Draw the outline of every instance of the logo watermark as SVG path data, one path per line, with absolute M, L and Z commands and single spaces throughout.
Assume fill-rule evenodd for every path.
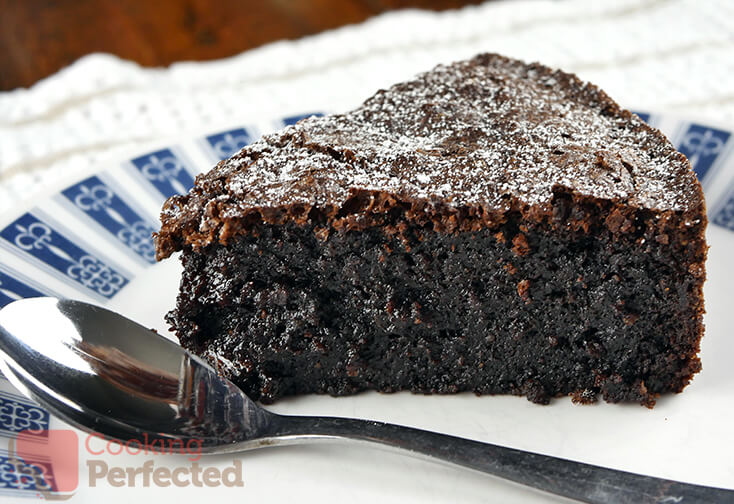
M 202 441 L 198 439 L 178 440 L 150 439 L 146 433 L 141 438 L 122 441 L 108 440 L 97 434 L 86 435 L 82 443 L 75 431 L 68 429 L 22 431 L 8 444 L 8 462 L 14 470 L 16 478 L 23 488 L 36 490 L 38 496 L 50 500 L 66 500 L 74 495 L 80 484 L 80 471 L 86 472 L 86 483 L 90 489 L 104 484 L 114 487 L 244 487 L 242 462 L 234 459 L 231 465 L 224 467 L 204 464 L 202 460 Z M 146 456 L 138 463 L 129 463 L 135 456 Z M 84 454 L 84 467 L 79 467 L 80 454 Z M 165 455 L 178 457 L 170 459 L 156 458 Z

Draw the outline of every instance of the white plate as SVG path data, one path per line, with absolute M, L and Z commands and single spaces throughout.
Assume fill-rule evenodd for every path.
M 731 129 L 655 114 L 639 114 L 663 130 L 691 160 L 706 192 L 710 216 L 706 330 L 701 353 L 704 369 L 682 394 L 664 396 L 652 411 L 633 404 L 579 406 L 564 398 L 542 407 L 515 396 L 430 396 L 367 393 L 345 398 L 310 396 L 282 400 L 270 408 L 276 412 L 364 417 L 399 423 L 615 468 L 713 486 L 734 488 L 734 373 L 733 302 L 734 271 L 730 264 L 734 250 L 734 140 Z M 155 264 L 150 232 L 157 228 L 157 216 L 165 197 L 189 188 L 194 176 L 259 135 L 297 117 L 232 128 L 214 134 L 176 139 L 160 148 L 107 164 L 0 219 L 0 307 L 14 298 L 41 295 L 66 296 L 106 305 L 166 334 L 163 314 L 174 305 L 180 267 L 176 259 Z M 95 441 L 87 448 L 86 435 L 79 431 L 79 482 L 71 501 L 121 503 L 142 495 L 149 501 L 159 496 L 185 503 L 206 499 L 243 502 L 387 502 L 545 502 L 555 499 L 478 473 L 359 446 L 336 444 L 281 447 L 233 456 L 204 457 L 198 464 L 223 469 L 241 461 L 243 487 L 142 486 L 142 477 L 116 488 L 103 478 L 90 488 L 89 461 L 104 460 L 109 466 L 139 468 L 148 459 L 157 467 L 188 467 L 192 463 L 184 455 L 95 454 L 105 446 Z M 32 479 L 18 477 L 18 467 L 8 463 L 7 443 L 22 428 L 69 428 L 18 394 L 5 380 L 0 380 L 0 493 L 5 501 L 40 495 Z

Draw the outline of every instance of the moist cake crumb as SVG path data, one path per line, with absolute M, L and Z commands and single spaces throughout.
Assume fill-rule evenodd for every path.
M 636 401 L 651 407 L 660 393 L 681 391 L 701 366 L 697 355 L 702 332 L 706 216 L 703 194 L 689 163 L 662 134 L 616 104 L 604 92 L 568 73 L 485 53 L 470 60 L 439 67 L 375 95 L 352 112 L 305 120 L 260 139 L 198 178 L 190 193 L 167 200 L 156 242 L 159 260 L 181 250 L 184 270 L 176 307 L 167 318 L 184 347 L 206 358 L 254 398 L 269 402 L 285 395 L 309 393 L 349 394 L 364 390 L 452 393 L 462 391 L 521 394 L 540 404 L 563 394 L 585 404 L 600 395 L 607 401 Z

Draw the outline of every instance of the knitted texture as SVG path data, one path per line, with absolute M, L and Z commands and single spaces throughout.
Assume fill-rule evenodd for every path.
M 200 63 L 177 63 L 166 69 L 146 69 L 108 54 L 87 55 L 69 67 L 29 88 L 0 93 L 0 213 L 60 180 L 125 150 L 186 132 L 212 130 L 219 127 L 314 110 L 343 111 L 354 107 L 376 90 L 441 64 L 489 51 L 561 68 L 599 85 L 624 106 L 684 114 L 722 121 L 734 121 L 734 57 L 734 3 L 727 0 L 696 1 L 626 0 L 610 2 L 527 0 L 512 2 L 497 2 L 440 13 L 412 10 L 387 13 L 366 22 L 295 41 L 279 42 L 226 59 Z

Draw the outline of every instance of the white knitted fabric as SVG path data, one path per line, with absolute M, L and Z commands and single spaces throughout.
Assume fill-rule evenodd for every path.
M 467 58 L 479 52 L 495 52 L 575 72 L 582 78 L 598 84 L 624 106 L 734 122 L 734 2 L 730 0 L 571 0 L 565 1 L 525 0 L 495 3 L 440 13 L 411 10 L 389 13 L 363 23 L 295 41 L 279 42 L 226 59 L 202 63 L 178 63 L 166 69 L 145 69 L 110 55 L 93 54 L 28 89 L 0 93 L 0 213 L 61 179 L 130 148 L 194 130 L 203 131 L 313 110 L 340 111 L 353 107 L 377 90 L 441 63 Z

